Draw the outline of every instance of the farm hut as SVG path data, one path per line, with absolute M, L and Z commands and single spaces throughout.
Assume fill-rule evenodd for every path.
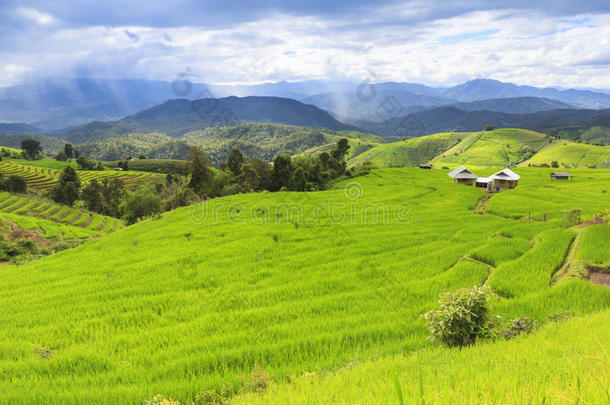
M 507 168 L 496 173 L 489 177 L 493 181 L 496 188 L 507 188 L 511 189 L 516 187 L 520 176 Z
M 475 181 L 475 187 L 488 190 L 491 190 L 492 188 L 493 181 L 489 178 L 485 177 L 478 177 Z
M 474 181 L 479 177 L 463 166 L 461 166 L 448 173 L 448 176 L 454 179 L 454 183 L 466 184 L 467 185 L 472 185 Z
M 570 173 L 568 172 L 551 172 L 550 175 L 552 180 L 568 180 L 572 177 Z
M 433 165 L 429 164 L 420 164 L 419 167 L 421 169 L 432 169 L 433 167 Z

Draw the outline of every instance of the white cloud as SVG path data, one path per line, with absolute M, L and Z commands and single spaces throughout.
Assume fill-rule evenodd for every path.
M 221 29 L 207 29 L 194 27 L 159 28 L 128 26 L 106 27 L 60 28 L 44 33 L 31 31 L 15 38 L 11 49 L 0 50 L 0 60 L 28 68 L 37 74 L 70 77 L 86 75 L 104 78 L 141 78 L 171 80 L 189 65 L 197 82 L 248 83 L 281 80 L 324 79 L 361 79 L 371 71 L 375 72 L 378 80 L 410 81 L 431 84 L 455 84 L 469 79 L 484 77 L 524 84 L 610 88 L 610 46 L 610 15 L 582 15 L 567 19 L 528 10 L 493 10 L 472 12 L 454 17 L 407 23 L 404 19 L 423 11 L 421 4 L 401 11 L 393 7 L 382 8 L 358 21 L 304 16 L 270 15 L 266 18 Z M 51 24 L 54 17 L 29 13 L 41 24 Z
M 46 26 L 54 24 L 59 21 L 50 13 L 41 12 L 33 8 L 21 7 L 16 10 L 17 16 L 34 22 L 39 25 Z

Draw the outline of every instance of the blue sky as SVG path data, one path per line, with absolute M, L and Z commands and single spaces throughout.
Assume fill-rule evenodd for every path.
M 610 88 L 610 2 L 606 1 L 486 1 L 470 0 L 457 3 L 445 1 L 295 1 L 256 0 L 244 2 L 229 0 L 211 2 L 180 0 L 171 2 L 131 1 L 24 1 L 4 0 L 0 5 L 0 86 L 26 82 L 34 77 L 81 77 L 171 80 L 189 67 L 193 80 L 211 83 L 257 83 L 267 81 L 320 79 L 357 81 L 374 74 L 377 80 L 405 81 L 436 85 L 450 85 L 476 78 L 488 78 L 540 86 Z

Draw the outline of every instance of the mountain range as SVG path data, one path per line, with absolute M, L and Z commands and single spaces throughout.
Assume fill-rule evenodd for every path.
M 386 82 L 382 83 L 325 81 L 278 82 L 253 85 L 209 85 L 191 82 L 186 78 L 181 77 L 173 81 L 70 79 L 41 79 L 22 85 L 0 88 L 0 122 L 17 123 L 26 123 L 47 134 L 58 134 L 75 127 L 95 121 L 115 121 L 171 100 L 180 98 L 189 100 L 219 98 L 231 96 L 271 96 L 292 99 L 316 106 L 331 113 L 336 120 L 352 124 L 359 121 L 382 121 L 443 106 L 454 106 L 465 111 L 485 110 L 506 113 L 528 113 L 566 108 L 578 108 L 597 109 L 610 108 L 610 94 L 600 91 L 532 87 L 486 79 L 477 79 L 452 87 L 432 87 L 414 83 Z

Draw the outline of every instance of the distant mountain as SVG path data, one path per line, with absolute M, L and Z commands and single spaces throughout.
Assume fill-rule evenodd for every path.
M 191 83 L 189 88 L 183 82 L 173 86 L 171 82 L 139 80 L 56 79 L 40 79 L 27 84 L 10 87 L 0 88 L 0 121 L 15 122 L 26 122 L 46 130 L 50 130 L 77 126 L 95 120 L 116 120 L 165 101 L 179 97 L 195 98 L 207 94 L 205 85 Z
M 44 132 L 41 129 L 31 125 L 23 123 L 0 123 L 0 134 L 8 135 L 21 134 L 40 134 Z
M 370 132 L 386 136 L 416 137 L 439 132 L 450 131 L 479 131 L 487 124 L 492 124 L 499 128 L 520 128 L 556 134 L 563 130 L 579 129 L 585 129 L 597 126 L 610 127 L 610 109 L 598 110 L 562 109 L 523 114 L 515 114 L 487 111 L 465 111 L 452 106 L 445 106 L 409 115 L 405 117 L 400 117 L 382 122 L 369 122 L 359 121 L 355 123 L 359 126 Z
M 515 97 L 513 98 L 500 98 L 480 100 L 467 103 L 456 103 L 451 105 L 463 111 L 489 111 L 509 113 L 529 113 L 559 109 L 572 109 L 575 107 L 560 101 L 537 97 Z
M 183 99 L 172 100 L 119 120 L 110 122 L 95 122 L 82 126 L 63 134 L 62 138 L 74 143 L 90 142 L 133 133 L 161 132 L 171 137 L 179 137 L 188 132 L 205 129 L 209 127 L 233 125 L 242 121 L 275 123 L 314 128 L 323 128 L 333 130 L 348 130 L 356 128 L 339 122 L 328 113 L 312 105 L 307 105 L 295 100 L 276 97 L 248 97 L 240 98 L 231 96 L 226 98 L 189 100 Z
M 610 107 L 610 95 L 602 92 L 595 92 L 587 90 L 576 90 L 572 89 L 560 90 L 553 88 L 540 88 L 529 86 L 521 86 L 510 83 L 506 83 L 495 80 L 485 79 L 476 79 L 456 86 L 441 90 L 439 94 L 444 97 L 462 102 L 468 102 L 496 98 L 533 97 L 538 97 L 556 100 L 572 105 L 583 108 L 593 108 L 597 109 Z

